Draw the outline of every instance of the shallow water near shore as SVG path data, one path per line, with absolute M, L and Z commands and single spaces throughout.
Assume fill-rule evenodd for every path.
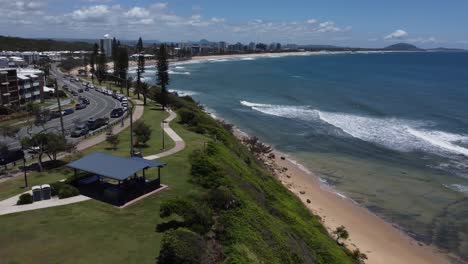
M 394 223 L 420 241 L 433 244 L 468 258 L 468 103 L 468 53 L 388 53 L 384 54 L 347 54 L 261 58 L 217 59 L 176 64 L 171 67 L 171 88 L 183 95 L 190 95 L 205 105 L 208 110 L 234 124 L 249 134 L 256 135 L 279 150 L 288 154 L 315 173 L 341 193 L 386 219 Z M 145 74 L 146 79 L 152 81 L 156 70 L 150 66 Z

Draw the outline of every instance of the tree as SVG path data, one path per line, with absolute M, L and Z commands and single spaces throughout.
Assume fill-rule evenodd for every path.
M 343 226 L 338 226 L 334 232 L 333 230 L 333 233 L 336 237 L 336 241 L 339 245 L 340 244 L 339 241 L 340 239 L 345 240 L 349 238 L 349 234 L 345 227 Z
M 271 152 L 272 150 L 273 149 L 269 146 L 259 141 L 260 140 L 256 137 L 255 136 L 251 137 L 245 137 L 243 140 L 243 141 L 252 152 L 256 154 L 267 154 Z
M 117 59 L 117 50 L 118 46 L 116 38 L 114 37 L 112 40 L 112 52 L 111 56 L 112 60 L 114 63 L 114 72 L 115 70 L 115 63 Z
M 164 218 L 168 217 L 174 214 L 179 216 L 183 218 L 183 226 L 187 227 L 195 231 L 200 234 L 206 234 L 210 230 L 214 223 L 213 218 L 213 212 L 211 208 L 204 203 L 196 202 L 183 198 L 173 198 L 162 202 L 160 208 L 160 216 Z
M 101 47 L 100 52 L 98 56 L 98 60 L 97 63 L 98 63 L 96 72 L 96 76 L 100 85 L 106 76 L 107 72 L 107 66 L 106 55 L 104 51 L 104 47 Z
M 141 143 L 145 144 L 150 139 L 152 131 L 150 127 L 145 123 L 142 121 L 137 121 L 133 126 L 133 132 L 134 132 L 139 143 Z
M 114 75 L 116 75 L 120 78 L 121 86 L 121 88 L 124 82 L 123 80 L 127 80 L 127 76 L 129 65 L 129 60 L 128 51 L 126 47 L 123 47 L 119 46 L 116 51 L 116 59 L 114 62 Z
M 165 44 L 161 44 L 158 52 L 157 59 L 157 83 L 161 88 L 161 101 L 159 102 L 162 106 L 164 110 L 168 103 L 168 92 L 166 87 L 169 83 L 170 80 L 169 77 L 168 71 L 169 67 L 167 57 L 168 57 Z
M 70 143 L 64 138 L 60 135 L 55 133 L 49 132 L 41 132 L 31 136 L 23 138 L 21 141 L 22 146 L 25 148 L 37 147 L 38 155 L 38 160 L 39 170 L 43 172 L 43 156 L 44 154 L 48 155 L 51 160 L 57 160 L 57 154 L 61 152 L 69 152 L 74 149 L 74 145 Z
M 201 263 L 202 257 L 205 251 L 206 246 L 203 238 L 199 235 L 185 228 L 179 228 L 175 230 L 170 230 L 165 233 L 163 237 L 162 242 L 160 253 L 158 258 L 157 263 L 162 264 L 196 264 Z
M 114 150 L 116 150 L 118 145 L 120 142 L 119 135 L 117 134 L 109 134 L 111 135 L 107 135 L 106 139 L 107 143 L 109 143 L 111 145 Z
M 141 79 L 142 75 L 145 71 L 145 61 L 143 43 L 141 37 L 140 37 L 137 44 L 136 49 L 138 55 L 137 72 L 137 83 L 135 89 L 138 99 L 140 99 Z

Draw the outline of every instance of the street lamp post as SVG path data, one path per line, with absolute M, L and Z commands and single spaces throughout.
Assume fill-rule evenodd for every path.
M 26 163 L 26 158 L 23 158 L 23 170 L 24 174 L 25 188 L 29 187 L 28 186 L 27 176 Z
M 165 129 L 165 124 L 167 124 L 167 121 L 162 121 L 162 148 L 164 151 L 165 147 L 165 134 L 164 127 Z

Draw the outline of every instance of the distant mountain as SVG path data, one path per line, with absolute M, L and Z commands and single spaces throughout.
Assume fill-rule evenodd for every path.
M 402 51 L 424 51 L 424 50 L 419 48 L 414 45 L 409 44 L 405 43 L 400 43 L 392 45 L 384 48 L 384 50 Z
M 67 50 L 71 51 L 88 50 L 92 50 L 92 45 L 89 43 L 78 41 L 60 41 L 49 39 L 29 39 L 16 37 L 2 36 L 0 34 L 0 50 L 19 51 L 63 51 Z

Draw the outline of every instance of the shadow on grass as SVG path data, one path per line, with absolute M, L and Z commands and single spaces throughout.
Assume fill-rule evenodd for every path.
M 177 220 L 171 220 L 171 221 L 163 223 L 156 225 L 156 232 L 164 232 L 170 229 L 176 229 L 180 227 L 184 227 L 186 226 L 185 222 L 175 221 Z

